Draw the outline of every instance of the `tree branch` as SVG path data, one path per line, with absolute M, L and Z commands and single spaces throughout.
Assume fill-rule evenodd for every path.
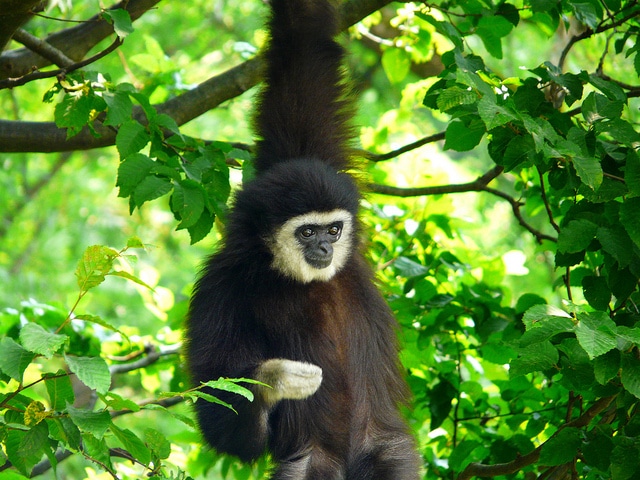
M 100 42 L 114 33 L 113 26 L 106 21 L 98 14 L 77 26 L 59 31 L 47 37 L 45 41 L 52 48 L 62 53 L 67 57 L 76 62 L 82 60 L 88 52 Z M 37 69 L 43 68 L 52 64 L 51 60 L 28 48 L 5 51 L 0 56 L 0 79 L 14 78 L 21 77 Z M 128 11 L 133 22 L 147 11 L 157 4 L 161 0 L 124 0 L 110 8 L 113 9 L 121 8 Z
M 477 178 L 475 181 L 463 184 L 455 184 L 439 186 L 422 187 L 414 188 L 402 188 L 376 184 L 370 184 L 369 187 L 372 192 L 387 195 L 402 197 L 424 196 L 478 191 L 484 190 L 489 183 L 500 175 L 504 169 L 500 166 L 496 166 L 492 170 Z
M 402 154 L 413 150 L 430 143 L 435 143 L 433 142 L 444 140 L 445 136 L 445 132 L 439 132 L 439 133 L 425 137 L 419 140 L 406 145 L 398 149 L 382 154 L 374 154 L 370 153 L 366 155 L 367 159 L 374 162 L 378 162 L 388 160 L 396 157 Z
M 376 184 L 369 184 L 369 188 L 372 192 L 381 194 L 406 198 L 407 197 L 437 195 L 456 193 L 475 192 L 486 192 L 500 197 L 510 203 L 513 212 L 519 224 L 533 235 L 538 243 L 542 243 L 543 240 L 548 240 L 556 243 L 556 238 L 543 233 L 537 230 L 529 224 L 524 218 L 521 211 L 522 203 L 507 194 L 495 189 L 488 187 L 488 184 L 502 173 L 504 169 L 500 166 L 496 166 L 492 170 L 477 178 L 475 181 L 463 184 L 457 184 L 412 188 L 402 188 Z
M 159 112 L 171 116 L 180 126 L 227 101 L 238 96 L 258 83 L 262 77 L 262 58 L 258 56 L 207 80 L 196 87 L 155 107 Z M 86 127 L 77 135 L 67 140 L 66 130 L 60 129 L 52 122 L 28 122 L 0 120 L 0 152 L 41 152 L 45 153 L 78 150 L 85 150 L 113 145 L 115 141 L 115 132 L 96 121 L 93 128 L 100 135 L 97 139 Z M 353 24 L 385 5 L 392 0 L 350 0 L 343 4 L 343 25 Z M 129 0 L 129 10 L 132 4 L 141 5 L 155 4 L 158 0 Z M 47 42 L 64 52 L 71 58 L 75 58 L 68 50 L 59 47 L 52 34 Z M 141 110 L 137 109 L 133 111 L 137 118 L 141 118 Z M 0 79 L 2 68 L 1 55 L 0 57 Z M 74 29 L 64 30 L 68 33 Z
M 511 462 L 492 465 L 481 464 L 475 462 L 468 465 L 458 476 L 456 480 L 469 480 L 475 477 L 492 477 L 516 473 L 525 467 L 534 464 L 539 460 L 540 454 L 545 442 L 529 453 L 523 456 L 518 457 Z M 606 409 L 616 397 L 616 396 L 605 397 L 598 400 L 586 411 L 578 418 L 564 425 L 556 431 L 552 438 L 559 432 L 565 428 L 570 427 L 580 428 L 588 425 L 595 417 Z
M 47 2 L 40 0 L 0 0 L 0 52 L 2 52 L 11 39 L 15 31 L 21 27 L 25 23 L 33 16 L 35 10 L 42 10 Z
M 11 78 L 3 80 L 0 80 L 0 89 L 11 88 L 22 85 L 35 80 L 55 77 L 69 73 L 82 68 L 97 61 L 115 50 L 122 44 L 122 40 L 120 38 L 116 38 L 112 44 L 104 50 L 93 56 L 87 59 L 56 70 L 48 71 L 39 71 L 31 73 L 15 79 Z

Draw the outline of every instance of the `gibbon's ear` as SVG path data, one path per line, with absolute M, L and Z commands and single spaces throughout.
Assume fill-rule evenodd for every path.
M 271 359 L 262 363 L 258 368 L 256 372 L 256 380 L 268 385 L 272 388 L 261 387 L 260 394 L 265 403 L 272 405 L 283 399 L 304 399 L 314 394 L 318 389 L 322 381 L 322 369 L 315 365 L 308 363 L 295 361 L 284 359 Z

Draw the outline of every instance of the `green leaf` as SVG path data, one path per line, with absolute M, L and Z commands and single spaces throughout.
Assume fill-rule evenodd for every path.
M 598 24 L 599 18 L 593 3 L 585 2 L 569 2 L 574 11 L 574 13 L 578 21 L 592 29 L 596 28 Z
M 68 403 L 67 408 L 69 416 L 73 422 L 81 431 L 90 433 L 91 434 L 98 439 L 101 439 L 111 424 L 111 417 L 108 411 L 101 411 L 95 412 L 82 408 L 76 408 L 69 404 Z
M 126 247 L 129 248 L 133 248 L 146 249 L 146 248 L 144 244 L 140 238 L 136 236 L 128 237 Z
M 141 408 L 145 410 L 159 411 L 166 415 L 174 418 L 180 421 L 190 428 L 197 429 L 197 427 L 192 417 L 178 413 L 175 409 L 167 409 L 166 407 L 156 404 L 147 404 Z
M 225 407 L 231 410 L 237 414 L 238 412 L 234 409 L 232 405 L 228 403 L 221 400 L 215 396 L 201 391 L 196 390 L 184 393 L 185 398 L 188 398 L 196 402 L 198 398 L 208 402 L 217 404 Z
M 597 276 L 587 275 L 582 280 L 582 285 L 585 298 L 594 309 L 603 311 L 607 309 L 611 300 L 611 291 L 606 278 L 601 276 Z
M 609 254 L 618 261 L 620 268 L 624 268 L 628 266 L 634 258 L 633 249 L 633 242 L 622 226 L 616 223 L 615 225 L 604 227 L 599 227 L 597 231 L 596 237 L 602 246 L 603 250 Z
M 487 131 L 510 122 L 516 120 L 516 116 L 508 108 L 498 105 L 495 97 L 485 95 L 478 103 L 478 112 L 486 126 Z
M 179 127 L 173 118 L 166 114 L 158 114 L 153 120 L 153 125 L 161 129 L 168 130 L 174 134 L 180 135 Z
M 217 379 L 219 380 L 210 381 L 203 383 L 208 387 L 233 393 L 240 395 L 244 397 L 249 401 L 253 401 L 254 397 L 253 393 L 248 389 L 238 384 L 238 382 L 247 382 L 247 379 Z M 254 381 L 253 383 L 260 383 Z
M 61 102 L 56 105 L 55 110 L 55 121 L 58 128 L 67 128 L 67 139 L 79 133 L 85 125 L 89 123 L 92 111 L 96 106 L 96 98 L 92 95 L 84 95 L 79 91 L 74 95 L 67 94 Z
M 120 188 L 118 196 L 126 198 L 132 194 L 136 188 L 149 174 L 155 163 L 152 159 L 145 155 L 140 153 L 135 153 L 130 155 L 123 161 L 119 164 L 116 186 Z
M 92 458 L 100 462 L 110 468 L 113 469 L 111 462 L 111 456 L 109 447 L 103 437 L 97 438 L 93 435 L 89 433 L 84 433 L 82 436 L 82 445 L 85 452 Z
M 120 334 L 125 338 L 129 338 L 125 334 L 116 327 L 111 324 L 100 317 L 94 315 L 84 314 L 76 314 L 74 319 L 80 320 L 98 325 L 104 328 Z M 115 275 L 115 273 L 111 271 L 110 275 Z
M 562 429 L 555 435 L 544 443 L 541 449 L 539 462 L 541 465 L 550 466 L 562 465 L 572 461 L 577 454 L 581 444 L 581 433 L 578 428 L 570 427 Z
M 80 449 L 81 436 L 79 428 L 76 425 L 69 417 L 65 416 L 63 417 L 56 417 L 47 419 L 47 423 L 49 427 L 49 433 L 50 437 L 64 443 L 67 448 L 75 450 Z
M 480 121 L 472 122 L 468 126 L 460 120 L 456 119 L 448 124 L 445 134 L 445 141 L 444 148 L 460 152 L 472 150 L 474 148 L 479 144 L 485 132 L 484 124 Z
M 580 344 L 592 360 L 597 357 L 617 347 L 616 326 L 606 313 L 597 311 L 589 313 L 578 313 L 577 315 L 579 322 L 576 328 L 576 336 Z
M 138 207 L 142 206 L 145 202 L 150 201 L 168 194 L 173 189 L 173 184 L 167 178 L 152 176 L 148 176 L 142 180 L 136 188 L 133 197 L 136 206 Z
M 550 317 L 560 317 L 571 318 L 570 314 L 555 306 L 542 303 L 537 303 L 527 309 L 523 316 L 522 320 L 527 330 L 533 327 L 535 323 L 542 321 Z
M 490 452 L 482 443 L 474 440 L 463 440 L 452 451 L 449 458 L 449 466 L 456 472 L 460 472 L 471 463 L 480 461 L 486 457 Z
M 112 391 L 108 391 L 106 395 L 99 395 L 100 399 L 113 410 L 130 410 L 134 412 L 140 411 L 140 406 L 133 400 L 124 398 Z
M 562 333 L 572 332 L 574 329 L 573 319 L 570 317 L 549 315 L 534 321 L 520 339 L 519 346 L 524 347 L 549 340 L 556 335 Z
M 30 473 L 35 464 L 40 461 L 45 452 L 47 437 L 47 428 L 44 422 L 27 431 L 9 429 L 3 442 L 5 446 L 8 459 L 12 462 L 13 466 L 26 476 L 31 477 Z
M 437 106 L 440 111 L 445 112 L 448 110 L 457 106 L 473 104 L 478 101 L 478 96 L 470 89 L 463 89 L 457 86 L 452 86 L 454 87 L 448 88 L 440 93 L 437 98 Z
M 572 158 L 572 161 L 578 175 L 583 183 L 588 186 L 593 190 L 595 190 L 602 184 L 603 178 L 603 171 L 600 163 L 597 158 L 578 155 Z
M 622 356 L 621 379 L 623 385 L 625 389 L 640 399 L 640 361 L 632 354 L 626 354 Z
M 558 238 L 558 251 L 564 253 L 574 253 L 582 251 L 586 249 L 594 238 L 597 231 L 597 225 L 587 220 L 580 219 L 571 221 L 567 224 L 562 226 Z
M 420 277 L 424 276 L 428 274 L 430 270 L 426 267 L 408 258 L 403 256 L 398 256 L 393 265 L 394 267 L 400 275 L 407 278 L 416 277 Z
M 592 124 L 601 120 L 618 118 L 622 113 L 624 107 L 624 103 L 620 101 L 612 101 L 603 95 L 592 91 L 583 102 L 581 108 L 583 117 L 587 123 Z
M 636 197 L 640 196 L 640 156 L 632 149 L 630 149 L 627 154 L 624 177 L 626 186 L 629 190 L 629 197 Z
M 639 249 L 640 247 L 640 197 L 626 198 L 624 202 L 620 207 L 619 217 L 622 224 L 632 240 Z
M 116 135 L 116 146 L 121 159 L 125 159 L 130 155 L 137 153 L 145 147 L 150 140 L 150 136 L 147 132 L 145 127 L 135 120 L 132 119 L 122 124 Z
M 118 256 L 118 252 L 108 247 L 100 245 L 93 245 L 84 250 L 83 256 L 78 263 L 75 273 L 77 280 L 77 284 L 82 291 L 86 291 L 97 286 L 103 282 L 107 273 L 112 269 L 114 259 Z
M 99 393 L 106 393 L 109 389 L 111 385 L 111 376 L 106 362 L 101 357 L 78 357 L 65 355 L 65 359 L 71 371 L 76 374 L 79 380 L 91 389 L 95 389 Z
M 118 126 L 131 119 L 133 108 L 133 104 L 128 94 L 124 92 L 103 92 L 103 98 L 108 107 L 104 125 L 111 126 Z
M 107 275 L 114 276 L 124 278 L 144 287 L 149 290 L 153 290 L 153 288 L 136 276 L 129 273 L 125 271 L 112 271 Z
M 205 198 L 206 194 L 200 184 L 192 180 L 184 179 L 174 186 L 174 193 L 172 199 L 172 209 L 179 214 L 181 221 L 177 228 L 178 230 L 193 226 L 200 218 L 205 208 Z
M 126 10 L 120 8 L 118 9 L 105 10 L 103 13 L 104 16 L 111 19 L 113 23 L 114 30 L 117 36 L 121 39 L 123 39 L 133 32 L 134 30 L 131 18 L 129 12 Z
M 620 369 L 621 358 L 619 351 L 614 349 L 594 359 L 594 374 L 597 381 L 602 385 L 606 384 L 617 376 Z
M 396 84 L 402 82 L 409 73 L 411 65 L 411 57 L 408 52 L 401 48 L 389 48 L 383 52 L 381 62 L 386 75 L 389 80 L 392 84 Z
M 45 376 L 45 384 L 50 401 L 51 408 L 55 411 L 63 411 L 66 407 L 67 403 L 72 404 L 75 400 L 75 396 L 69 375 L 61 369 L 55 376 L 49 374 Z
M 610 457 L 611 480 L 636 480 L 638 471 L 640 471 L 640 449 L 638 445 L 637 438 L 632 438 L 622 435 L 616 435 L 613 437 L 615 446 Z
M 441 378 L 439 383 L 435 385 L 428 396 L 429 400 L 429 409 L 431 417 L 430 429 L 433 430 L 441 426 L 448 416 L 450 411 L 451 411 L 453 398 L 456 398 L 457 390 L 448 380 Z
M 502 158 L 494 158 L 497 164 L 504 166 L 506 173 L 518 167 L 524 167 L 532 165 L 532 153 L 535 149 L 533 138 L 529 135 L 523 136 L 518 135 L 512 137 L 504 151 Z
M 509 34 L 514 25 L 505 18 L 501 16 L 483 16 L 480 19 L 475 33 L 480 37 L 489 54 L 498 59 L 502 59 L 503 55 L 501 42 L 501 38 Z
M 510 347 L 502 344 L 495 344 L 489 343 L 482 346 L 481 350 L 482 358 L 485 360 L 498 365 L 506 365 L 513 359 L 517 357 L 517 352 Z
M 640 347 L 640 327 L 632 328 L 627 327 L 623 326 L 618 326 L 617 329 L 618 336 L 622 339 L 635 345 Z
M 167 439 L 164 434 L 152 428 L 147 428 L 144 432 L 145 443 L 156 457 L 160 459 L 165 459 L 169 457 L 171 453 L 171 443 Z
M 191 246 L 206 237 L 213 227 L 215 217 L 205 210 L 195 224 L 191 226 L 187 229 L 190 235 L 190 240 Z
M 131 431 L 127 429 L 122 429 L 111 423 L 110 429 L 118 440 L 123 448 L 135 458 L 136 460 L 145 465 L 149 464 L 151 460 L 151 452 L 139 438 Z
M 30 351 L 44 356 L 49 359 L 67 342 L 69 337 L 66 335 L 55 334 L 47 331 L 42 326 L 31 322 L 24 325 L 20 332 L 20 339 L 23 346 Z
M 536 343 L 520 349 L 518 358 L 514 359 L 510 364 L 510 375 L 512 378 L 517 376 L 540 371 L 544 371 L 553 367 L 558 363 L 559 357 L 558 350 L 548 341 Z
M 0 370 L 14 379 L 21 383 L 24 372 L 34 358 L 34 354 L 21 346 L 10 337 L 3 337 L 0 341 Z

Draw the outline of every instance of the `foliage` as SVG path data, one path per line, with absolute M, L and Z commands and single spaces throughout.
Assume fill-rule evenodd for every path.
M 359 115 L 371 192 L 363 203 L 363 220 L 369 228 L 369 255 L 401 327 L 402 357 L 415 398 L 408 416 L 425 460 L 425 478 L 573 478 L 626 480 L 640 478 L 640 168 L 637 102 L 640 75 L 638 1 L 527 0 L 495 3 L 459 0 L 388 5 L 364 20 L 370 1 L 353 0 L 344 5 L 350 19 L 363 20 L 351 29 L 349 69 L 362 94 Z M 102 12 L 97 17 L 111 25 L 116 39 L 92 58 L 61 61 L 60 70 L 26 71 L 0 81 L 0 87 L 14 87 L 12 96 L 0 96 L 3 107 L 18 102 L 34 119 L 54 120 L 63 139 L 36 135 L 20 146 L 10 132 L 33 127 L 25 122 L 0 122 L 1 151 L 33 152 L 115 145 L 102 161 L 79 155 L 45 160 L 39 168 L 17 153 L 3 161 L 1 199 L 2 210 L 0 272 L 6 285 L 0 317 L 0 478 L 48 477 L 91 478 L 103 472 L 113 478 L 263 478 L 269 460 L 247 467 L 202 448 L 186 399 L 218 400 L 186 384 L 178 352 L 181 323 L 198 256 L 206 250 L 186 244 L 217 236 L 238 171 L 252 175 L 246 127 L 226 129 L 247 115 L 242 99 L 191 126 L 185 124 L 208 109 L 182 114 L 196 103 L 215 107 L 220 90 L 207 90 L 215 82 L 231 99 L 257 82 L 255 57 L 190 89 L 183 86 L 181 65 L 196 65 L 209 51 L 213 33 L 202 29 L 180 47 L 158 25 L 175 25 L 176 17 L 202 28 L 201 7 L 227 28 L 217 44 L 230 64 L 214 63 L 222 71 L 256 51 L 261 35 L 252 36 L 260 21 L 240 29 L 231 19 L 264 18 L 257 2 L 234 2 L 220 10 L 198 1 L 194 13 L 169 4 L 158 7 L 167 18 L 136 17 L 135 2 Z M 48 230 L 55 209 L 64 214 L 70 238 L 56 241 L 56 230 Z M 76 189 L 90 195 L 87 215 L 66 208 Z M 251 397 L 242 380 L 220 379 L 210 385 Z M 41 37 L 49 19 L 40 18 L 24 26 Z M 104 195 L 110 197 L 123 213 L 101 210 Z M 116 48 L 137 67 L 114 61 Z M 95 14 L 87 6 L 73 5 L 72 13 Z M 155 242 L 162 247 L 151 251 L 138 236 Z M 78 259 L 75 285 L 66 280 Z M 39 251 L 32 260 L 24 249 L 28 243 Z M 68 165 L 65 184 L 55 176 Z M 103 245 L 128 243 L 121 251 Z

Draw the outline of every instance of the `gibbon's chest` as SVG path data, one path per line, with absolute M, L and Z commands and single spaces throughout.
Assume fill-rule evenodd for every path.
M 362 315 L 356 313 L 360 308 L 345 288 L 344 284 L 339 275 L 326 282 L 317 282 L 291 289 L 287 294 L 277 298 L 261 299 L 255 311 L 258 323 L 265 331 L 270 355 L 321 364 L 338 363 L 347 366 L 349 352 L 354 343 L 353 334 L 358 328 L 357 324 Z

